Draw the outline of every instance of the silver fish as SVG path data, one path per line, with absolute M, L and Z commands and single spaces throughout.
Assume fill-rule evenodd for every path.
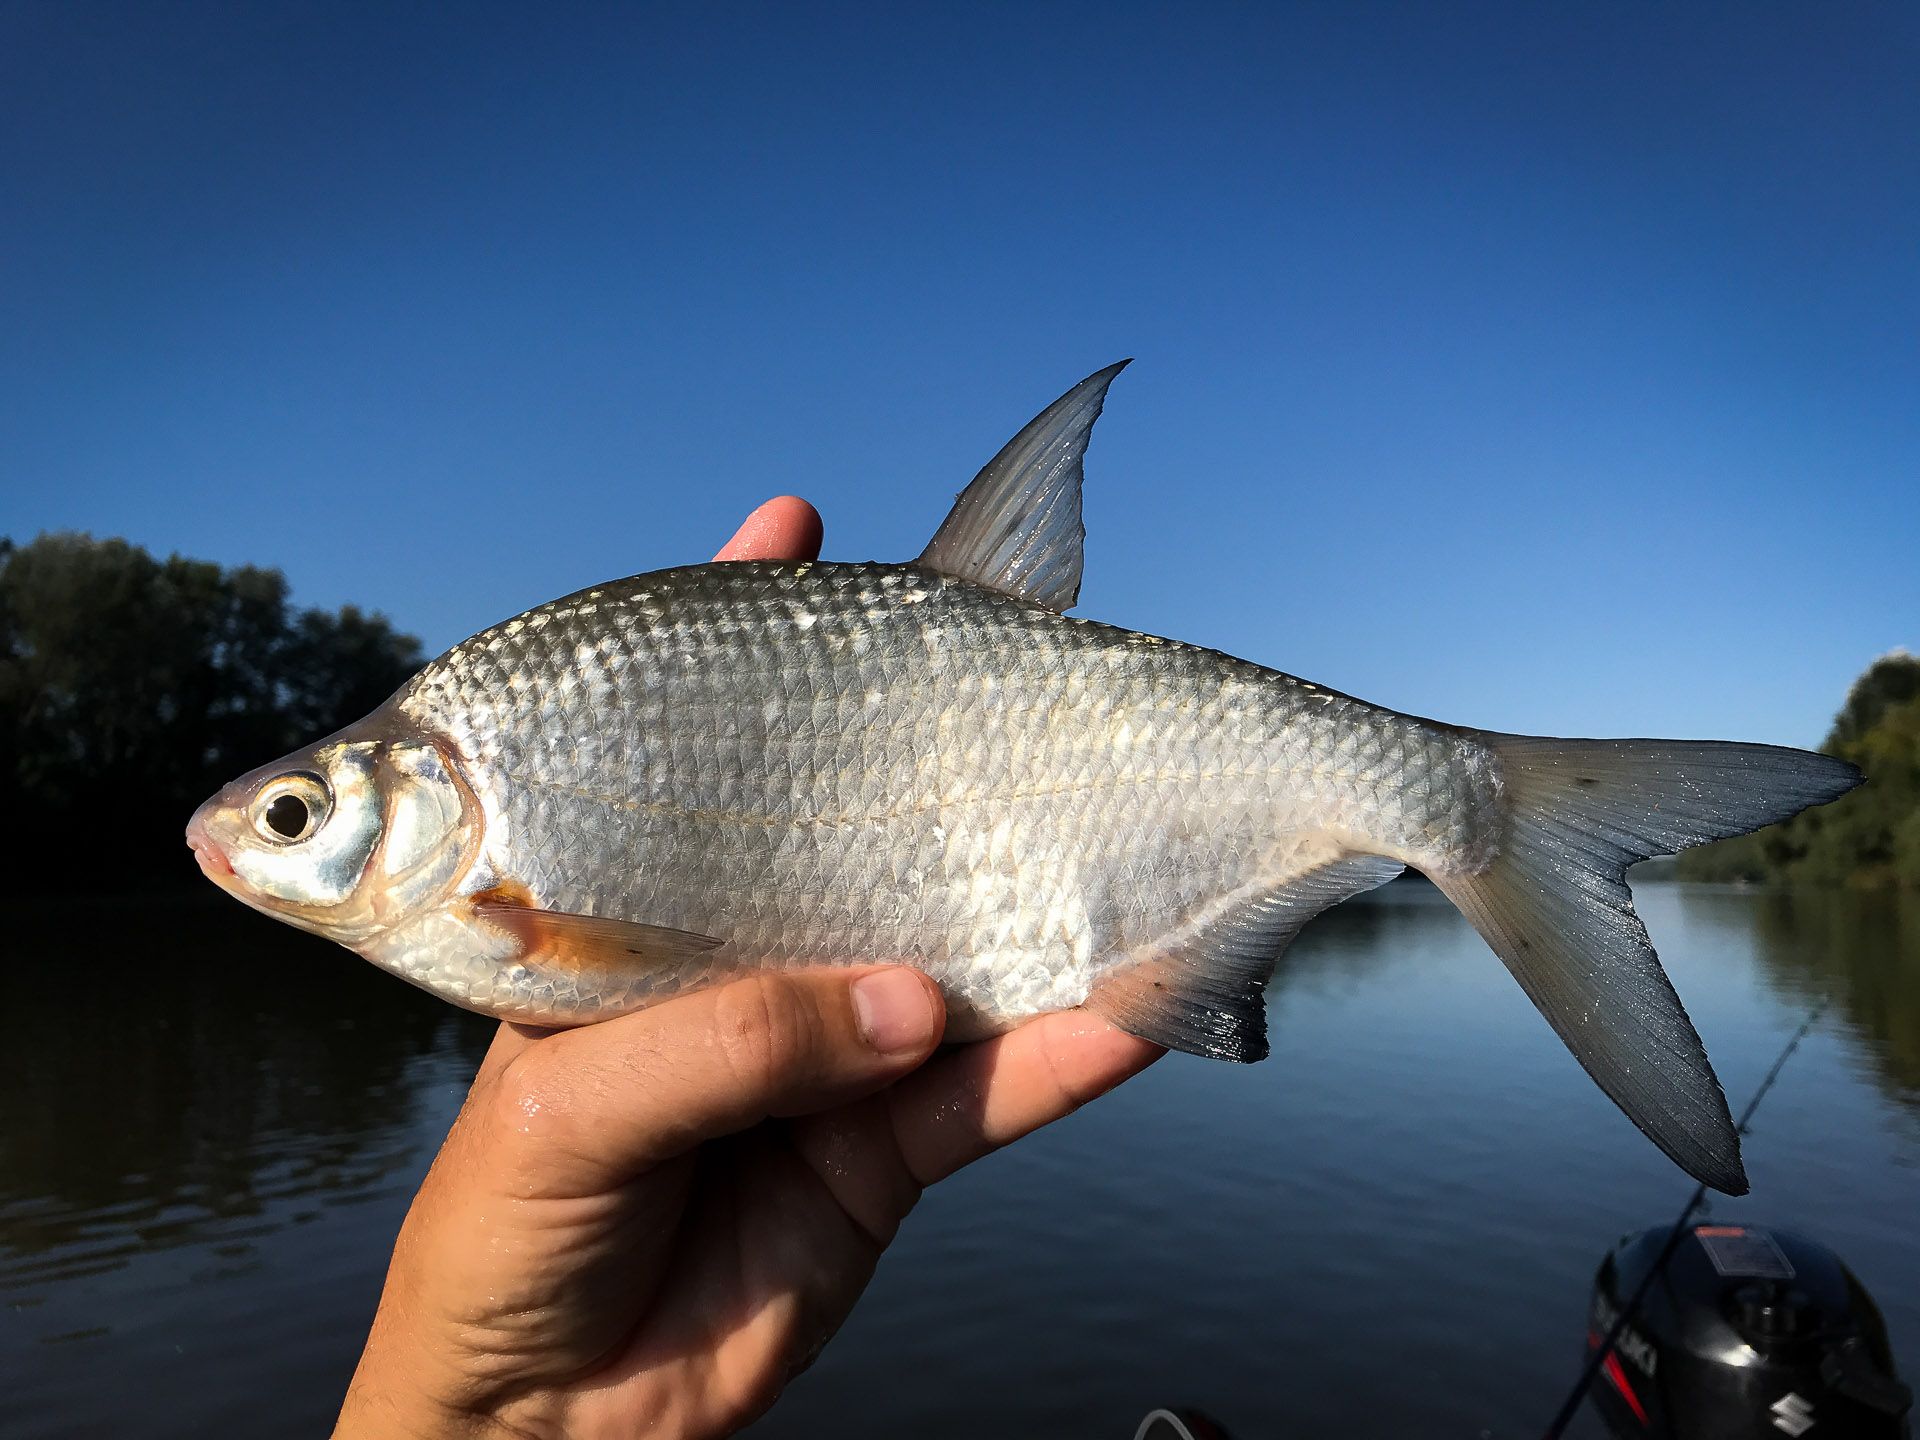
M 1845 793 L 1859 778 L 1844 762 L 1791 749 L 1716 742 L 1545 739 L 1477 731 L 1400 714 L 1214 651 L 1068 617 L 1082 570 L 1081 459 L 1117 364 L 1085 380 L 1036 418 L 976 477 L 915 563 L 713 563 L 650 573 L 580 591 L 487 629 L 440 656 L 367 719 L 230 784 L 195 813 L 187 835 L 208 874 L 245 903 L 327 937 L 458 1006 L 549 1027 L 604 1019 L 754 969 L 905 960 L 941 984 L 954 1039 L 992 1034 L 1043 1012 L 1081 1006 L 1168 1047 L 1248 1062 L 1267 1053 L 1263 990 L 1280 952 L 1315 913 L 1414 866 L 1464 911 L 1601 1088 L 1680 1166 L 1730 1194 L 1747 1187 L 1722 1088 L 1633 908 L 1624 874 L 1633 861 L 1756 828 Z

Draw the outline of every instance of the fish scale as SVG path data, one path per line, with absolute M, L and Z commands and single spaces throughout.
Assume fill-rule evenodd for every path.
M 1672 1157 L 1707 1184 L 1744 1190 L 1737 1134 L 1705 1052 L 1634 911 L 1625 875 L 1634 860 L 1749 830 L 1843 794 L 1859 776 L 1841 761 L 1777 747 L 1698 741 L 1548 739 L 1469 730 L 1394 712 L 1210 650 L 1064 616 L 1079 595 L 1083 453 L 1115 366 L 1050 405 L 979 472 L 915 564 L 733 563 L 663 571 L 584 590 L 497 625 L 446 652 L 366 720 L 235 781 L 197 811 L 188 834 L 210 876 L 248 904 L 335 939 L 410 981 L 467 1008 L 542 1025 L 591 1023 L 753 970 L 906 961 L 939 982 L 953 1039 L 996 1033 L 1035 1015 L 1081 1006 L 1144 1038 L 1204 1055 L 1252 1061 L 1267 1051 L 1263 989 L 1279 955 L 1313 915 L 1414 865 L 1467 915 L 1596 1082 Z
M 612 1006 L 642 1003 L 754 967 L 896 958 L 917 963 L 947 988 L 958 1034 L 985 1033 L 1033 1013 L 1083 1002 L 1103 972 L 1185 925 L 1209 896 L 1263 879 L 1277 885 L 1323 860 L 1330 825 L 1397 847 L 1467 824 L 1474 810 L 1467 792 L 1431 787 L 1426 812 L 1396 817 L 1381 810 L 1358 756 L 1399 752 L 1443 764 L 1462 744 L 1451 734 L 1400 743 L 1383 732 L 1421 725 L 1205 650 L 1060 616 L 932 573 L 899 566 L 738 564 L 673 571 L 565 598 L 470 639 L 425 669 L 398 701 L 408 718 L 454 747 L 488 817 L 486 864 L 526 885 L 535 905 L 724 936 L 719 947 L 675 971 L 632 974 Z M 660 617 L 692 614 L 702 622 L 660 625 Z

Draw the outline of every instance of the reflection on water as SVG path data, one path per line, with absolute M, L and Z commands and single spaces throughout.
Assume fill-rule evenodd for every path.
M 238 1433 L 266 1433 L 257 1420 L 263 1390 L 288 1375 L 306 1375 L 319 1353 L 341 1386 L 357 1345 L 350 1327 L 230 1378 L 240 1386 L 210 1406 L 192 1393 L 207 1384 L 206 1362 L 231 1372 L 248 1328 L 284 1339 L 303 1305 L 315 1315 L 337 1314 L 344 1295 L 371 1296 L 383 1265 L 381 1231 L 390 1232 L 491 1028 L 484 1022 L 411 994 L 334 945 L 263 920 L 213 895 L 204 901 L 100 902 L 46 915 L 25 911 L 13 965 L 8 1111 L 0 1132 L 0 1293 L 8 1307 L 0 1342 L 0 1434 L 208 1433 L 211 1414 L 235 1415 Z M 308 1431 L 324 1424 L 332 1401 L 316 1390 L 292 1408 Z M 329 1218 L 346 1207 L 381 1216 L 367 1234 Z M 292 1233 L 332 1242 L 352 1236 L 345 1256 Z M 97 1384 L 103 1362 L 127 1389 Z
M 1072 1120 L 962 1175 L 924 1200 L 843 1337 L 758 1429 L 760 1435 L 1039 1432 L 1124 1435 L 1151 1404 L 1199 1403 L 1246 1435 L 1519 1435 L 1536 1432 L 1578 1363 L 1586 1283 L 1617 1235 L 1670 1217 L 1688 1184 L 1596 1094 L 1493 958 L 1434 891 L 1400 884 L 1323 917 L 1289 956 L 1273 993 L 1274 1059 L 1252 1070 L 1175 1058 Z M 202 904 L 110 904 L 28 922 L 12 951 L 10 1099 L 0 1138 L 0 1437 L 315 1433 L 326 1427 L 364 1333 L 393 1233 L 491 1030 L 325 944 L 211 898 Z M 1920 1187 L 1920 911 L 1914 901 L 1642 886 L 1640 904 L 1738 1105 L 1818 996 L 1837 1000 L 1763 1110 L 1747 1155 L 1756 1193 L 1716 1212 L 1799 1226 L 1836 1246 L 1883 1302 L 1902 1369 L 1920 1375 L 1920 1248 L 1907 1223 Z
M 1860 894 L 1815 891 L 1761 894 L 1748 903 L 1756 954 L 1770 983 L 1795 1003 L 1808 1003 L 1815 997 L 1831 997 L 1862 1044 L 1862 1053 L 1873 1061 L 1888 1092 L 1920 1110 L 1920 896 L 1895 891 Z
M 68 1279 L 115 1265 L 128 1254 L 238 1232 L 233 1222 L 259 1217 L 275 1202 L 376 1188 L 410 1157 L 404 1128 L 390 1122 L 410 1114 L 411 1065 L 425 1057 L 483 1048 L 488 1028 L 446 1008 L 392 1003 L 389 983 L 325 941 L 262 924 L 230 906 L 153 914 L 131 906 L 107 906 L 25 938 L 24 950 L 48 961 L 37 985 L 50 1013 L 13 1033 L 9 1066 L 14 1103 L 0 1137 L 0 1214 L 4 1214 L 5 1282 Z

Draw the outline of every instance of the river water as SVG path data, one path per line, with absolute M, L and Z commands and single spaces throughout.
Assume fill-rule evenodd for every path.
M 1339 908 L 1310 927 L 1274 981 L 1272 1060 L 1250 1069 L 1172 1057 L 1102 1102 L 928 1193 L 847 1328 L 754 1432 L 758 1436 L 1130 1435 L 1138 1416 L 1158 1404 L 1202 1406 L 1242 1440 L 1284 1436 L 1528 1436 L 1554 1412 L 1580 1362 L 1593 1268 L 1620 1234 L 1671 1219 L 1691 1186 L 1592 1086 L 1479 940 L 1431 888 L 1404 882 Z M 324 1433 L 351 1370 L 398 1221 L 457 1105 L 489 1029 L 324 944 L 210 897 L 201 903 L 107 902 L 17 921 L 9 949 L 7 1114 L 0 1126 L 0 1437 L 306 1435 Z M 1833 1001 L 1760 1111 L 1745 1150 L 1754 1192 L 1711 1213 L 1807 1231 L 1837 1250 L 1881 1303 L 1904 1378 L 1920 1370 L 1920 899 L 1742 892 L 1648 883 L 1639 904 L 1738 1109 L 1812 1006 Z

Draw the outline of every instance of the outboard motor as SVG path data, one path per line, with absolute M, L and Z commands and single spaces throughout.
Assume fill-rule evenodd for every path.
M 1614 1435 L 1682 1440 L 1780 1440 L 1780 1436 L 1906 1440 L 1911 1393 L 1896 1377 L 1882 1317 L 1863 1286 L 1829 1249 L 1794 1233 L 1740 1224 L 1693 1224 L 1676 1236 L 1671 1226 L 1653 1228 L 1622 1240 L 1598 1268 L 1589 1318 L 1588 1351 L 1598 1347 L 1651 1270 L 1659 1269 L 1588 1392 Z

